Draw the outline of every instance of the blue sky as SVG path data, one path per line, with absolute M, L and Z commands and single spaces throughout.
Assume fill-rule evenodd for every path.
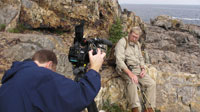
M 200 5 L 200 0 L 119 0 L 117 1 L 121 4 L 179 4 L 182 5 L 180 4 L 191 5 Z

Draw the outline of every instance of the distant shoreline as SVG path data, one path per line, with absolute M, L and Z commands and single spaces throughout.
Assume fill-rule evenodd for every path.
M 200 26 L 200 13 L 199 15 L 200 9 L 200 5 L 189 5 L 191 4 L 186 5 L 182 5 L 178 4 L 179 5 L 173 4 L 174 5 L 168 4 L 120 4 L 122 10 L 126 9 L 133 12 L 138 16 L 146 23 L 150 23 L 150 19 L 154 19 L 158 16 L 162 15 L 166 15 L 170 16 L 175 19 L 179 19 L 179 20 L 183 21 L 184 24 L 192 24 Z

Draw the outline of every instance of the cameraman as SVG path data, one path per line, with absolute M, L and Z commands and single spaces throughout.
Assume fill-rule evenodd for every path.
M 56 71 L 57 59 L 55 54 L 51 51 L 47 50 L 43 50 L 37 51 L 34 55 L 32 59 L 33 61 L 14 62 L 10 69 L 5 73 L 2 79 L 2 85 L 0 88 L 0 112 L 79 112 L 82 110 L 92 102 L 100 89 L 101 84 L 100 83 L 100 75 L 98 72 L 102 65 L 104 59 L 103 59 L 106 54 L 101 52 L 98 48 L 98 51 L 96 55 L 92 54 L 93 50 L 89 51 L 90 69 L 85 75 L 79 82 L 75 82 L 55 72 Z

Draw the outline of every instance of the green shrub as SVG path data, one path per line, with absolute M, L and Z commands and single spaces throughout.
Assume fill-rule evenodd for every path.
M 117 18 L 112 25 L 109 31 L 109 38 L 108 38 L 113 44 L 114 46 L 118 41 L 119 40 L 123 37 L 127 36 L 128 33 L 123 31 L 123 28 L 122 23 L 120 19 L 121 18 Z M 112 62 L 114 58 L 113 56 L 115 55 L 113 55 L 114 51 L 113 51 L 115 46 L 111 47 L 113 48 L 108 48 L 107 53 L 108 60 L 112 60 L 108 62 Z
M 103 104 L 103 105 L 102 109 L 106 111 L 107 112 L 131 112 L 130 108 L 129 111 L 128 109 L 124 110 L 123 108 L 116 104 L 115 103 L 113 104 L 110 103 L 110 100 L 107 99 Z M 161 110 L 157 109 L 155 109 L 155 112 L 161 112 Z M 144 110 L 143 108 L 142 110 Z
M 19 24 L 15 27 L 17 28 L 9 29 L 8 28 L 8 32 L 13 33 L 22 33 L 27 29 L 23 24 Z
M 121 20 L 118 18 L 117 18 L 111 27 L 109 31 L 109 37 L 110 35 L 109 39 L 113 44 L 118 42 L 118 40 L 127 35 L 127 32 L 123 32 L 123 28 Z
M 12 28 L 14 29 L 8 29 L 8 32 L 13 33 L 20 33 L 20 31 L 16 28 Z
M 6 25 L 5 24 L 1 24 L 0 27 L 0 31 L 4 31 L 6 27 Z
M 116 104 L 115 103 L 113 104 L 110 103 L 110 100 L 106 100 L 106 102 L 104 102 L 102 109 L 106 111 L 107 112 L 129 112 L 127 110 L 123 110 L 123 108 Z

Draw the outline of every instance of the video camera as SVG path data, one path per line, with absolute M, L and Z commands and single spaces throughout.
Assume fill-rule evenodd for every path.
M 99 38 L 94 38 L 87 40 L 84 38 L 83 39 L 84 25 L 84 21 L 82 21 L 81 24 L 76 26 L 75 29 L 75 36 L 74 43 L 71 48 L 70 46 L 69 54 L 68 58 L 70 62 L 74 65 L 76 66 L 74 67 L 86 66 L 89 62 L 89 60 L 88 51 L 93 50 L 93 55 L 97 53 L 97 48 L 99 48 L 103 49 L 103 44 L 105 45 L 112 46 L 112 42 L 109 41 L 105 39 Z

